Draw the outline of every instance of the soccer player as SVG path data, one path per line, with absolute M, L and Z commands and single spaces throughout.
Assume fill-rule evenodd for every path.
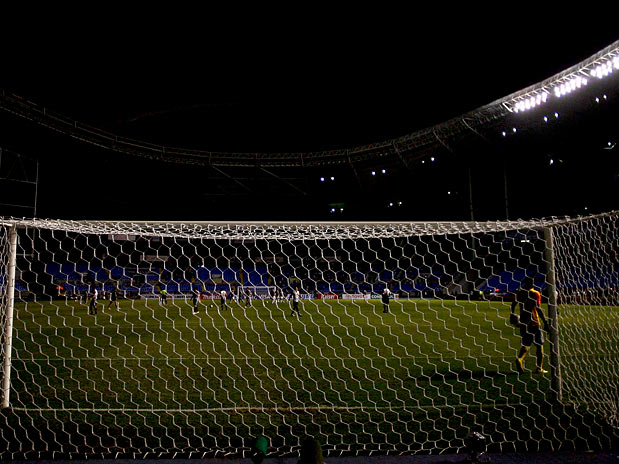
M 272 291 L 272 303 L 276 303 L 277 301 L 277 297 L 278 293 L 277 291 L 277 287 L 274 287 Z
M 118 293 L 116 287 L 114 286 L 110 292 L 110 299 L 107 308 L 108 309 L 113 305 L 115 306 L 118 311 L 119 307 L 118 298 Z
M 293 293 L 292 298 L 292 307 L 291 316 L 296 312 L 300 317 L 299 305 L 300 297 L 300 293 L 298 287 L 296 287 Z
M 160 303 L 165 304 L 167 303 L 167 290 L 163 289 L 161 289 L 160 292 Z
M 192 289 L 192 298 L 193 312 L 194 314 L 198 313 L 198 308 L 200 292 L 198 290 L 194 289 Z
M 227 292 L 224 290 L 223 289 L 220 293 L 220 300 L 221 310 L 223 310 L 227 308 Z
M 369 304 L 370 294 L 367 290 L 364 290 L 363 293 L 363 295 L 365 303 Z
M 389 312 L 389 308 L 390 296 L 391 292 L 386 286 L 385 288 L 382 295 L 383 313 L 387 313 Z
M 91 296 L 89 304 L 89 309 L 88 313 L 94 315 L 98 314 L 97 313 L 97 307 L 98 291 L 96 287 L 95 287 L 92 295 Z
M 521 339 L 521 347 L 516 359 L 516 367 L 519 373 L 524 373 L 524 360 L 529 351 L 532 344 L 536 346 L 536 372 L 543 374 L 548 372 L 543 369 L 544 353 L 543 349 L 544 339 L 540 324 L 540 320 L 544 325 L 544 329 L 548 331 L 548 326 L 541 307 L 541 293 L 534 288 L 534 280 L 530 277 L 526 277 L 522 282 L 521 288 L 517 292 L 514 300 L 511 305 L 510 318 L 513 324 L 520 328 Z M 516 318 L 515 310 L 516 306 L 519 306 L 520 315 Z
M 252 289 L 248 288 L 246 289 L 245 290 L 245 306 L 252 306 L 253 308 L 252 297 L 253 299 L 253 294 Z

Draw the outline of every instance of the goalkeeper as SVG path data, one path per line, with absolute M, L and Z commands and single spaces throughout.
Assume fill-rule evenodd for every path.
M 544 339 L 542 331 L 540 327 L 540 320 L 544 325 L 544 329 L 548 331 L 548 325 L 543 313 L 541 306 L 541 293 L 534 288 L 534 280 L 530 277 L 526 277 L 522 282 L 521 288 L 516 292 L 516 296 L 511 305 L 510 322 L 515 326 L 519 327 L 521 336 L 521 347 L 516 359 L 516 367 L 519 373 L 524 373 L 524 360 L 529 351 L 532 344 L 536 346 L 536 372 L 543 374 L 548 372 L 543 369 L 544 355 L 543 345 Z M 520 315 L 516 314 L 514 309 L 519 306 Z

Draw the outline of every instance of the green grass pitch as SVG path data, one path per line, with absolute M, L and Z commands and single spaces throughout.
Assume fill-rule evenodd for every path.
M 230 302 L 228 310 L 220 310 L 218 301 L 201 300 L 199 314 L 193 314 L 190 303 L 178 298 L 162 305 L 156 300 L 121 300 L 119 311 L 101 300 L 96 317 L 88 314 L 87 306 L 74 301 L 16 303 L 14 323 L 11 404 L 0 428 L 14 428 L 23 448 L 35 451 L 41 447 L 60 453 L 79 453 L 81 449 L 105 451 L 229 450 L 233 454 L 245 449 L 249 438 L 263 433 L 271 438 L 274 449 L 284 449 L 304 434 L 316 434 L 329 449 L 344 451 L 431 452 L 461 445 L 462 438 L 472 429 L 488 433 L 496 444 L 519 440 L 543 444 L 567 438 L 571 426 L 560 426 L 560 414 L 547 415 L 553 404 L 549 375 L 534 374 L 534 348 L 526 361 L 527 373 L 518 376 L 513 362 L 521 341 L 515 328 L 508 324 L 509 304 L 503 302 L 440 300 L 392 300 L 389 313 L 383 313 L 381 301 L 302 300 L 300 317 L 291 316 L 289 304 L 254 300 L 252 308 Z M 550 363 L 546 343 L 546 369 Z

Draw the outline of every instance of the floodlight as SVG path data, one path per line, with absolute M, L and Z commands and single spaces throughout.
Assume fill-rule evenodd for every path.
M 324 177 L 320 177 L 320 181 L 323 182 L 325 181 L 325 178 Z
M 548 117 L 546 116 L 544 116 L 544 122 L 548 123 L 546 122 L 548 122 Z
M 372 176 L 375 176 L 376 174 L 375 170 L 374 172 L 373 170 L 371 173 Z
M 389 206 L 392 207 L 393 205 L 392 201 L 391 203 L 390 201 Z
M 436 158 L 432 157 L 429 159 L 433 162 L 436 160 L 434 159 Z
M 333 180 L 334 182 L 334 177 L 333 176 L 330 178 L 332 182 Z
M 385 174 L 386 172 L 386 170 L 384 169 L 382 169 L 382 173 Z

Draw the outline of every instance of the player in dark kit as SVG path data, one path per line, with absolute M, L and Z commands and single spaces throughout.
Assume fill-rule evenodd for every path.
M 543 374 L 548 372 L 543 369 L 544 353 L 543 349 L 544 337 L 540 325 L 540 320 L 544 325 L 544 329 L 548 331 L 548 326 L 541 307 L 541 293 L 534 288 L 534 282 L 531 277 L 527 277 L 523 280 L 521 288 L 517 291 L 516 296 L 511 306 L 510 321 L 515 325 L 519 327 L 522 340 L 522 345 L 516 359 L 516 367 L 519 373 L 524 373 L 524 360 L 529 351 L 532 344 L 536 345 L 536 372 Z M 518 305 L 520 309 L 520 314 L 516 316 L 515 309 Z
M 119 309 L 118 296 L 118 292 L 116 288 L 114 286 L 110 292 L 110 299 L 107 308 L 108 309 L 113 305 L 115 306 L 117 310 Z

